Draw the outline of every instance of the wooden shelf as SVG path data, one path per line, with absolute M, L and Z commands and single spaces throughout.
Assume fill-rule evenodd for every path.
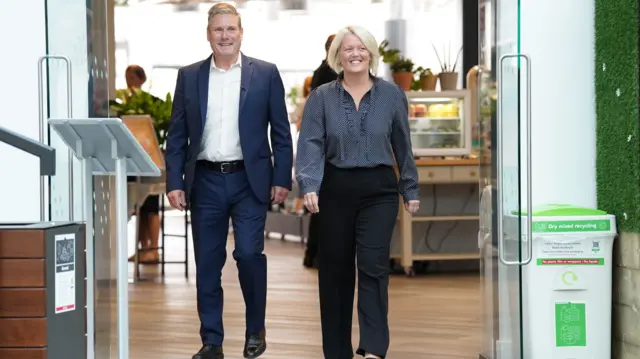
M 476 220 L 480 220 L 478 215 L 455 215 L 453 216 L 411 216 L 411 222 L 422 222 L 443 221 L 457 221 Z
M 419 158 L 415 160 L 418 167 L 423 166 L 466 166 L 464 165 L 471 166 L 478 166 L 480 163 L 479 159 L 423 159 Z
M 479 252 L 473 253 L 440 253 L 418 254 L 412 252 L 413 244 L 413 224 L 423 222 L 466 221 L 479 221 L 479 215 L 471 215 L 467 214 L 439 216 L 412 216 L 401 209 L 398 219 L 401 245 L 400 252 L 392 255 L 391 257 L 399 260 L 401 265 L 410 276 L 413 272 L 412 267 L 414 260 L 438 261 L 447 260 L 471 260 L 480 258 Z M 461 184 L 479 184 L 479 172 L 480 159 L 415 159 L 418 167 L 419 183 L 424 184 L 452 185 Z
M 427 254 L 413 254 L 411 257 L 412 260 L 426 260 L 437 261 L 460 260 L 469 260 L 480 259 L 480 253 L 431 253 Z M 392 254 L 391 258 L 397 259 L 401 259 L 401 254 Z

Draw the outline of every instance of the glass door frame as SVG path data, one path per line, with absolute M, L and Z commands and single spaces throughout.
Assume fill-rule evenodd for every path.
M 39 64 L 39 77 L 40 131 L 41 141 L 57 149 L 56 163 L 58 171 L 56 178 L 49 178 L 48 184 L 40 183 L 45 190 L 45 221 L 87 221 L 86 253 L 87 355 L 87 359 L 112 357 L 116 350 L 116 319 L 113 315 L 117 309 L 113 298 L 117 297 L 114 271 L 115 263 L 115 237 L 111 235 L 116 222 L 112 220 L 112 194 L 113 182 L 109 176 L 87 176 L 81 163 L 56 133 L 49 130 L 48 118 L 80 118 L 109 117 L 110 76 L 110 38 L 113 34 L 114 1 L 94 0 L 45 0 L 43 4 L 45 11 L 45 27 L 46 51 Z M 93 199 L 93 205 L 84 204 L 86 198 Z
M 525 292 L 522 281 L 523 267 L 532 260 L 531 224 L 532 206 L 531 177 L 531 62 L 528 56 L 520 52 L 520 3 L 508 0 L 481 0 L 479 4 L 479 57 L 477 114 L 480 127 L 479 133 L 488 143 L 481 142 L 479 171 L 481 200 L 481 216 L 479 243 L 481 257 L 482 335 L 481 359 L 511 359 L 524 358 L 526 345 L 524 308 Z

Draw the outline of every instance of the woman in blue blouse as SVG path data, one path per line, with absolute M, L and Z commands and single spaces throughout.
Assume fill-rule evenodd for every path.
M 398 192 L 403 196 L 405 210 L 414 214 L 419 208 L 419 188 L 417 171 L 411 148 L 406 95 L 399 87 L 375 76 L 379 58 L 378 45 L 374 37 L 362 27 L 350 26 L 337 33 L 327 56 L 329 64 L 339 75 L 338 79 L 314 89 L 305 106 L 298 144 L 296 164 L 296 178 L 304 195 L 304 204 L 310 212 L 319 214 L 318 262 L 320 303 L 324 355 L 326 359 L 351 359 L 353 355 L 351 336 L 356 264 L 358 269 L 358 311 L 360 331 L 360 341 L 356 353 L 367 358 L 385 358 L 389 346 L 388 311 L 388 288 L 390 243 L 398 212 Z M 393 167 L 395 163 L 399 169 L 399 182 Z

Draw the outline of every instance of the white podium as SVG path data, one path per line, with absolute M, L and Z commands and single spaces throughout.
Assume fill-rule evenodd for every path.
M 47 120 L 50 126 L 61 138 L 82 163 L 83 177 L 83 211 L 86 223 L 87 308 L 87 345 L 89 357 L 93 357 L 95 345 L 94 338 L 94 282 L 95 278 L 94 267 L 95 252 L 93 243 L 94 239 L 93 175 L 116 175 L 116 200 L 117 293 L 117 307 L 118 359 L 129 359 L 128 277 L 127 214 L 127 176 L 161 176 L 161 171 L 119 118 L 88 118 L 86 119 L 53 119 Z

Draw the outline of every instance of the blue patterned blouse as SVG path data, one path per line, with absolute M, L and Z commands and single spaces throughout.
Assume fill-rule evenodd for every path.
M 370 91 L 363 97 L 357 110 L 353 98 L 343 87 L 340 79 L 325 84 L 312 91 L 304 107 L 296 159 L 296 179 L 303 194 L 320 191 L 326 161 L 340 168 L 374 167 L 381 165 L 393 166 L 396 161 L 400 172 L 399 192 L 406 201 L 419 199 L 418 173 L 412 151 L 408 118 L 408 102 L 405 94 L 397 85 L 372 76 L 374 82 Z

